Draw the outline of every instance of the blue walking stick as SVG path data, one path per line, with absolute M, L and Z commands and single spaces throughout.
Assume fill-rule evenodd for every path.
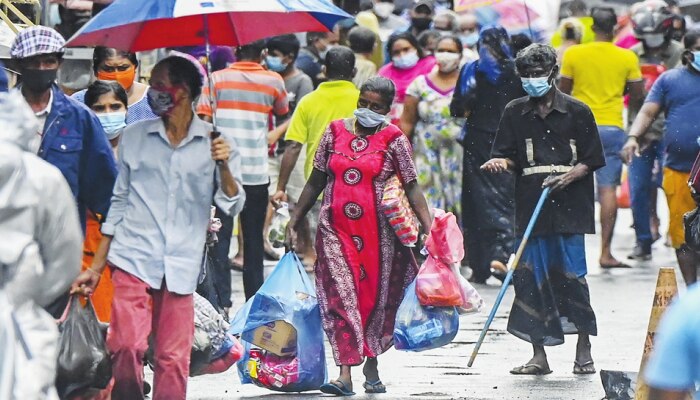
M 514 271 L 517 267 L 530 235 L 542 209 L 545 201 L 550 191 L 550 187 L 546 187 L 543 191 L 528 224 L 523 237 L 508 271 L 494 305 L 472 353 L 467 367 L 472 367 L 482 343 L 493 320 L 512 278 Z

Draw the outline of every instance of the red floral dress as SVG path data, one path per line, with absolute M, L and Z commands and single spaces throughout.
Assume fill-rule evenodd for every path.
M 316 240 L 317 262 L 315 266 L 317 291 L 324 327 L 332 348 L 336 365 L 360 365 L 366 356 L 375 357 L 391 347 L 396 312 L 403 298 L 404 291 L 416 275 L 417 265 L 411 250 L 400 243 L 381 211 L 380 206 L 385 180 L 396 174 L 404 185 L 417 179 L 409 141 L 395 125 L 387 125 L 375 134 L 362 137 L 352 134 L 354 119 L 332 121 L 322 138 L 314 160 L 314 168 L 329 175 L 322 203 Z

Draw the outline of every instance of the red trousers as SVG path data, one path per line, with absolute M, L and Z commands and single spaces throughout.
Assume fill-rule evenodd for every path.
M 112 394 L 112 400 L 143 400 L 143 359 L 148 346 L 148 337 L 152 333 L 154 349 L 155 368 L 152 400 L 172 400 L 185 399 L 194 329 L 194 308 L 192 295 L 180 295 L 169 292 L 164 281 L 160 290 L 151 289 L 149 285 L 132 275 L 118 268 L 112 268 L 112 278 L 114 293 L 112 308 L 111 323 L 107 338 L 107 346 L 112 355 L 114 383 Z

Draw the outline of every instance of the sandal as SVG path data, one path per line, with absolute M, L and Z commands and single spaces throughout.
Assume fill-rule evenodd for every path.
M 553 373 L 549 368 L 545 368 L 539 365 L 532 363 L 527 364 L 511 369 L 510 373 L 514 375 L 545 375 Z
M 363 383 L 363 386 L 365 390 L 365 393 L 371 394 L 374 393 L 386 393 L 386 389 L 385 385 L 380 381 L 382 380 L 378 380 L 373 382 L 367 381 Z
M 350 396 L 355 395 L 355 392 L 348 390 L 345 384 L 341 381 L 335 380 L 336 381 L 331 381 L 320 386 L 320 391 L 326 394 L 331 394 L 337 396 Z
M 574 361 L 574 363 L 573 374 L 580 375 L 595 374 L 596 370 L 594 366 L 594 362 L 595 361 L 592 360 L 582 363 L 577 362 L 579 361 Z M 591 368 L 586 368 L 589 367 Z
M 619 262 L 615 264 L 600 264 L 601 269 L 609 269 L 632 268 L 631 266 L 622 262 Z

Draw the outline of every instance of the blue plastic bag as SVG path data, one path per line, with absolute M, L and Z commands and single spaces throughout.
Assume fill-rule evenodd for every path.
M 320 311 L 316 296 L 315 289 L 296 254 L 289 252 L 280 261 L 259 290 L 234 317 L 229 332 L 241 336 L 241 342 L 245 349 L 244 356 L 238 363 L 239 376 L 242 384 L 253 383 L 281 392 L 297 392 L 317 390 L 327 379 L 324 343 L 324 334 L 322 329 Z M 272 385 L 268 385 L 250 377 L 249 365 L 252 333 L 255 329 L 277 321 L 285 321 L 296 329 L 296 354 L 288 359 L 296 358 L 293 363 L 298 365 L 298 377 L 293 377 L 294 382 Z M 268 358 L 273 359 L 276 357 L 270 354 Z
M 455 307 L 426 307 L 421 305 L 416 294 L 416 281 L 414 280 L 407 288 L 402 302 L 397 312 L 393 337 L 395 349 L 418 352 L 441 347 L 451 342 L 455 337 L 459 328 L 459 316 Z

